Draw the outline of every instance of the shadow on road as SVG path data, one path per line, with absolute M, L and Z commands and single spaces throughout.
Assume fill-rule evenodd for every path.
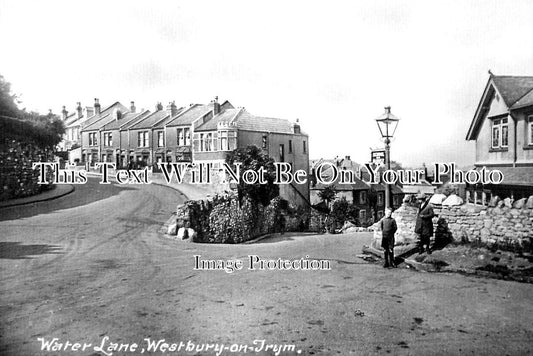
M 28 245 L 24 245 L 19 242 L 0 242 L 0 259 L 28 259 L 38 255 L 49 254 L 59 254 L 62 247 L 57 245 L 40 244 Z
M 19 206 L 0 208 L 0 221 L 12 220 L 29 217 L 41 214 L 45 214 L 53 212 L 57 210 L 66 209 L 81 206 L 117 195 L 121 192 L 127 190 L 134 190 L 138 188 L 121 186 L 116 184 L 99 184 L 99 179 L 90 178 L 86 184 L 75 185 L 75 191 L 65 196 L 53 200 L 28 204 Z

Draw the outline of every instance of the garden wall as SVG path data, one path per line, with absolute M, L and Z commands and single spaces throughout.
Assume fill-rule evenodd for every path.
M 39 148 L 32 144 L 27 144 L 14 140 L 5 140 L 0 146 L 0 201 L 37 194 L 46 189 L 51 188 L 51 185 L 38 185 L 38 170 L 34 170 L 32 167 L 33 162 L 46 161 L 52 156 L 51 152 Z
M 287 231 L 302 231 L 306 229 L 308 218 L 306 213 L 289 205 L 287 201 L 280 198 L 273 199 L 269 205 L 265 207 L 245 197 L 240 202 L 236 193 L 219 196 L 215 196 L 213 200 L 190 201 L 177 207 L 177 217 L 178 227 L 188 223 L 195 232 L 194 242 L 215 243 L 241 243 L 266 234 Z
M 454 206 L 434 206 L 434 211 L 437 216 L 433 219 L 435 231 L 435 242 L 447 241 L 452 240 L 462 242 L 478 242 L 484 245 L 512 251 L 531 251 L 533 235 L 533 196 L 527 201 L 519 201 L 512 205 L 502 203 L 495 207 L 485 207 L 466 204 Z M 398 228 L 396 244 L 404 244 L 417 241 L 417 237 L 414 231 L 417 211 L 417 207 L 405 203 L 392 214 L 397 222 Z

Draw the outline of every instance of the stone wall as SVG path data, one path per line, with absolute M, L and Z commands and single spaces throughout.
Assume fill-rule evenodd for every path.
M 177 217 L 178 227 L 188 224 L 195 232 L 194 242 L 213 243 L 241 243 L 266 234 L 287 231 L 302 231 L 307 228 L 308 220 L 306 213 L 289 205 L 287 201 L 280 198 L 273 199 L 269 205 L 265 207 L 248 199 L 244 198 L 240 202 L 237 194 L 228 194 L 221 196 L 217 195 L 212 200 L 190 201 L 177 207 Z
M 49 151 L 43 150 L 32 144 L 25 144 L 15 140 L 8 140 L 0 145 L 0 201 L 5 200 L 33 195 L 51 187 L 51 185 L 38 185 L 38 170 L 34 170 L 32 167 L 33 162 L 45 161 L 52 160 L 53 154 Z
M 522 202 L 514 205 L 504 204 L 494 207 L 485 207 L 468 204 L 453 206 L 442 206 L 434 205 L 434 211 L 437 216 L 433 219 L 435 231 L 434 242 L 453 240 L 457 242 L 473 242 L 492 247 L 496 247 L 504 250 L 519 251 L 531 251 L 533 235 L 533 199 L 529 198 L 531 202 Z M 397 209 L 393 214 L 398 226 L 398 231 L 396 237 L 396 244 L 405 244 L 414 242 L 418 239 L 414 231 L 416 219 L 417 207 L 404 203 L 401 208 Z

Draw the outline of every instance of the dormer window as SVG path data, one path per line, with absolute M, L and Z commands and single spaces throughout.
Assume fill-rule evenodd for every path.
M 494 119 L 492 122 L 492 148 L 508 148 L 508 118 L 503 118 L 501 119 Z

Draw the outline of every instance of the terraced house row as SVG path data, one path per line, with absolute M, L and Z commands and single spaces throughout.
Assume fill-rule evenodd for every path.
M 69 161 L 92 166 L 98 162 L 115 162 L 118 168 L 139 167 L 149 166 L 156 170 L 158 162 L 197 162 L 213 163 L 216 167 L 225 160 L 227 153 L 235 149 L 252 145 L 258 146 L 276 161 L 290 163 L 294 170 L 300 169 L 309 171 L 309 142 L 308 135 L 302 132 L 298 120 L 294 122 L 284 119 L 256 116 L 248 112 L 243 108 L 236 108 L 228 101 L 221 103 L 216 98 L 207 104 L 191 104 L 186 107 L 177 107 L 174 102 L 169 103 L 165 109 L 159 102 L 153 110 L 137 110 L 133 101 L 128 108 L 118 101 L 102 109 L 97 98 L 93 107 L 84 108 L 78 103 L 75 113 L 69 114 L 63 107 L 63 116 L 67 129 L 64 140 L 60 146 L 69 152 Z M 309 198 L 308 188 L 304 186 L 295 188 Z

